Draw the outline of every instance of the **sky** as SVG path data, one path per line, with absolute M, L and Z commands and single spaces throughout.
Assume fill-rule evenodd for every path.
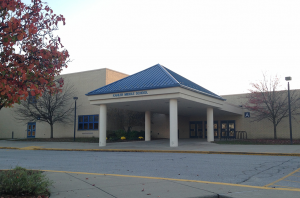
M 45 0 L 55 13 L 64 15 L 66 22 L 65 26 L 59 26 L 58 34 L 63 44 L 69 52 L 72 61 L 67 68 L 63 70 L 62 74 L 78 72 L 103 68 L 107 68 L 131 75 L 154 65 L 158 63 L 203 87 L 219 95 L 247 93 L 251 87 L 250 83 L 259 82 L 263 77 L 263 73 L 273 77 L 277 75 L 281 79 L 282 89 L 286 89 L 288 83 L 284 80 L 287 75 L 292 77 L 290 84 L 291 89 L 300 89 L 300 0 L 294 0 L 83 0 Z

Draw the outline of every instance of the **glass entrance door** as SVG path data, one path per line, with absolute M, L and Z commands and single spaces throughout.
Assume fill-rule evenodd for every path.
M 202 122 L 200 121 L 194 121 L 190 122 L 190 138 L 203 138 Z
M 235 127 L 235 121 L 233 120 L 224 120 L 226 121 L 221 121 L 221 138 L 236 138 Z
M 29 122 L 27 126 L 27 138 L 35 138 L 36 130 L 36 123 L 34 122 Z

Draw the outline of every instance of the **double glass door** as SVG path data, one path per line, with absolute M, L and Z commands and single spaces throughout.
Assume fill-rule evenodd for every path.
M 226 121 L 221 121 L 221 138 L 234 138 L 236 137 L 235 128 L 235 121 L 233 120 L 224 120 Z
M 36 128 L 36 123 L 34 122 L 29 122 L 27 126 L 27 138 L 35 138 Z
M 203 138 L 203 126 L 201 121 L 194 121 L 190 122 L 190 138 Z

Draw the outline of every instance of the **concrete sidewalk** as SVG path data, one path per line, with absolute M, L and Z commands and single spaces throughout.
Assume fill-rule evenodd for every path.
M 206 183 L 197 181 L 188 181 L 172 179 L 163 179 L 122 176 L 116 176 L 95 174 L 52 172 L 45 172 L 46 175 L 55 182 L 51 188 L 51 198 L 81 198 L 85 197 L 118 198 L 155 198 L 159 197 L 164 198 L 207 198 L 211 197 L 220 198 L 242 198 L 253 198 L 270 197 L 274 198 L 291 197 L 299 197 L 300 189 L 279 189 L 241 185 L 229 184 L 212 184 L 213 182 Z
M 169 147 L 169 139 L 159 139 L 161 140 L 147 141 L 120 142 L 112 143 L 107 143 L 107 147 L 101 147 L 96 143 L 89 143 L 67 142 L 42 142 L 20 141 L 12 141 L 0 140 L 0 148 L 5 149 L 44 150 L 65 150 L 88 151 L 102 151 L 135 152 L 178 152 L 197 153 L 201 153 L 234 154 L 246 154 L 269 155 L 277 155 L 300 156 L 300 145 L 227 145 L 223 144 L 209 143 L 205 141 L 196 139 L 179 139 L 179 147 Z

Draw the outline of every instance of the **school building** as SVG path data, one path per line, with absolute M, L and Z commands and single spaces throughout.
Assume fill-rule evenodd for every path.
M 240 94 L 220 96 L 200 86 L 185 78 L 164 66 L 158 64 L 130 76 L 123 73 L 111 70 L 107 68 L 58 76 L 63 78 L 66 83 L 73 84 L 77 90 L 78 104 L 75 129 L 76 137 L 99 137 L 99 146 L 106 146 L 106 130 L 118 130 L 120 125 L 109 119 L 108 111 L 113 108 L 130 110 L 145 113 L 145 124 L 136 128 L 136 130 L 145 130 L 145 141 L 151 141 L 151 138 L 168 138 L 170 141 L 170 147 L 177 147 L 180 139 L 192 138 L 205 139 L 210 142 L 222 138 L 246 138 L 251 139 L 258 138 L 260 139 L 273 138 L 273 127 L 272 123 L 266 120 L 258 122 L 252 122 L 252 113 L 243 108 L 243 104 L 247 101 L 246 94 Z M 50 138 L 50 128 L 49 124 L 37 121 L 28 123 L 20 122 L 14 118 L 14 108 L 3 108 L 0 112 L 0 138 L 11 138 L 14 131 L 14 138 Z M 54 138 L 67 137 L 73 137 L 74 133 L 74 123 L 58 123 L 54 125 Z M 277 128 L 277 137 L 289 139 L 289 126 L 288 119 L 286 118 L 281 121 Z M 293 138 L 300 139 L 300 131 L 298 122 L 293 121 Z

